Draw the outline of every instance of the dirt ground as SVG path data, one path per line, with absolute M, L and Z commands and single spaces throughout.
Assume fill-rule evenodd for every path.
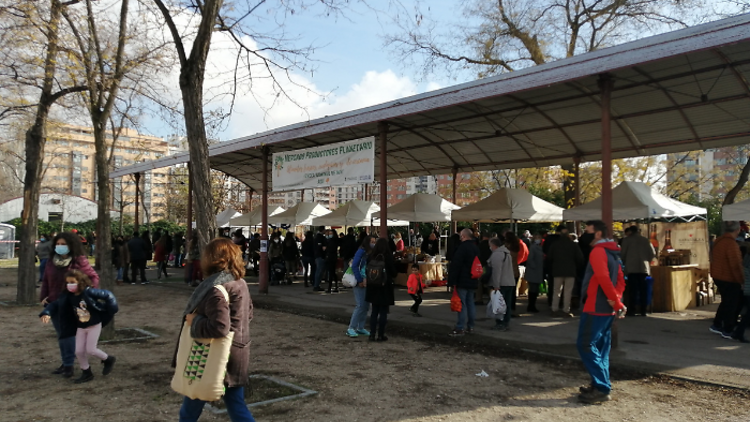
M 502 358 L 463 351 L 459 340 L 455 346 L 426 343 L 392 335 L 387 343 L 369 343 L 366 338 L 350 339 L 344 336 L 345 325 L 300 316 L 257 309 L 252 324 L 251 372 L 276 377 L 320 392 L 316 396 L 254 408 L 253 413 L 257 421 L 556 421 L 750 421 L 746 393 L 657 378 L 614 381 L 613 401 L 595 407 L 577 404 L 576 389 L 588 381 L 579 365 L 566 366 L 527 360 L 522 352 Z M 158 339 L 140 343 L 103 344 L 100 348 L 118 358 L 114 371 L 107 377 L 100 376 L 101 364 L 93 363 L 96 379 L 80 386 L 49 372 L 61 363 L 53 328 L 41 324 L 37 317 L 40 307 L 0 306 L 0 333 L 4 333 L 0 348 L 4 361 L 0 369 L 0 421 L 176 421 L 182 398 L 168 387 L 173 371 L 170 364 L 179 327 L 179 316 L 190 292 L 156 284 L 119 287 L 116 292 L 122 308 L 116 319 L 117 327 L 139 327 L 160 335 Z M 12 301 L 15 297 L 14 270 L 0 270 L 0 301 Z M 204 411 L 201 421 L 226 421 L 229 417 Z M 483 369 L 490 377 L 475 376 Z

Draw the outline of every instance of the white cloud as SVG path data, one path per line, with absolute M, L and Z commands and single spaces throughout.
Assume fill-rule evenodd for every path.
M 410 95 L 416 94 L 416 86 L 409 78 L 397 76 L 393 71 L 387 70 L 382 72 L 368 71 L 362 77 L 359 83 L 352 85 L 343 94 L 333 93 L 324 97 L 314 93 L 321 91 L 311 81 L 297 77 L 299 86 L 290 83 L 282 86 L 295 102 L 283 97 L 277 97 L 268 87 L 254 90 L 256 98 L 246 95 L 236 103 L 232 119 L 226 134 L 228 140 L 283 126 L 378 104 Z M 259 104 L 264 107 L 273 106 L 265 113 Z M 278 99 L 274 105 L 274 98 Z
M 290 72 L 288 78 L 283 72 L 277 72 L 275 81 L 265 67 L 257 57 L 248 67 L 246 63 L 243 69 L 251 69 L 253 79 L 246 78 L 238 84 L 238 91 L 234 102 L 232 115 L 227 128 L 218 136 L 225 141 L 262 132 L 287 125 L 383 103 L 424 91 L 440 88 L 437 83 L 429 83 L 424 87 L 420 87 L 408 77 L 398 75 L 390 69 L 379 71 L 367 70 L 356 84 L 329 92 L 333 88 L 318 86 L 310 76 L 301 72 Z M 222 108 L 224 112 L 229 111 L 231 98 L 226 94 L 234 77 L 237 49 L 233 42 L 225 33 L 215 32 L 207 63 L 204 93 L 204 101 L 210 101 L 205 110 Z M 175 67 L 169 76 L 171 91 L 164 96 L 169 98 L 179 98 L 180 93 L 178 88 L 179 68 Z M 250 47 L 255 47 L 254 41 L 247 37 L 242 40 Z M 241 70 L 237 77 L 247 76 L 247 70 Z M 153 132 L 164 133 L 160 130 Z M 282 90 L 287 94 L 280 94 Z

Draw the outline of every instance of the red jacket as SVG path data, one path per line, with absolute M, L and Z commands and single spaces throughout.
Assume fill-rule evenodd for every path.
M 619 257 L 619 247 L 615 241 L 599 242 L 593 247 L 582 285 L 582 294 L 584 302 L 583 313 L 603 316 L 612 315 L 624 306 L 620 300 L 625 288 L 624 277 Z M 616 304 L 612 307 L 607 301 L 612 301 Z
M 518 264 L 522 264 L 526 262 L 528 258 L 529 252 L 528 246 L 521 240 L 519 240 L 519 244 L 518 260 Z
M 425 287 L 426 287 L 424 283 L 422 274 L 411 274 L 407 281 L 407 290 L 408 294 L 417 294 L 421 291 L 424 291 Z

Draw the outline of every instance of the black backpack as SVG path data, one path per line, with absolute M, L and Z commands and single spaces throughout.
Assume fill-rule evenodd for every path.
M 368 285 L 377 286 L 381 286 L 385 284 L 386 277 L 385 272 L 385 262 L 382 254 L 380 254 L 376 257 L 375 257 L 368 262 L 366 268 L 366 281 Z

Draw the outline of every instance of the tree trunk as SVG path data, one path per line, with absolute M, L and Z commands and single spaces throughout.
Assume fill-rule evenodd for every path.
M 55 99 L 52 94 L 56 68 L 56 58 L 58 51 L 58 35 L 61 12 L 63 7 L 59 0 L 51 0 L 50 19 L 47 29 L 47 47 L 43 83 L 34 124 L 26 133 L 25 145 L 26 149 L 26 172 L 24 180 L 24 201 L 22 217 L 22 230 L 19 248 L 19 261 L 17 295 L 17 304 L 32 304 L 38 301 L 35 284 L 38 278 L 38 272 L 35 267 L 35 242 L 37 237 L 38 223 L 39 202 L 44 154 L 44 148 L 46 141 L 46 124 L 50 108 Z
M 736 197 L 746 184 L 748 180 L 750 173 L 750 160 L 745 164 L 736 184 L 726 195 L 723 202 L 723 205 L 728 205 L 734 203 Z
M 114 292 L 116 286 L 111 257 L 112 243 L 110 206 L 111 200 L 111 190 L 109 179 L 110 173 L 108 155 L 109 149 L 106 143 L 106 120 L 96 111 L 92 110 L 92 121 L 94 125 L 95 149 L 95 163 L 97 171 L 98 196 L 97 207 L 97 224 L 99 228 L 96 241 L 96 261 L 99 266 L 100 288 Z M 102 330 L 102 338 L 107 339 L 114 338 L 115 330 L 115 319 Z
M 203 111 L 202 95 L 204 74 L 201 66 L 194 65 L 192 61 L 182 68 L 180 80 L 185 116 L 186 131 L 188 139 L 193 186 L 193 191 L 195 196 L 196 210 L 195 214 L 196 222 L 196 228 L 200 244 L 205 245 L 214 237 L 216 230 L 215 217 L 212 212 L 214 208 L 211 187 L 211 175 L 208 148 Z
M 24 206 L 22 216 L 22 231 L 20 239 L 17 296 L 17 304 L 32 304 L 38 302 L 35 285 L 38 278 L 38 272 L 35 267 L 35 242 L 37 238 L 39 203 L 42 173 L 42 160 L 44 156 L 45 132 L 45 126 L 48 112 L 48 108 L 40 106 L 34 124 L 26 133 L 26 172 L 24 182 Z

